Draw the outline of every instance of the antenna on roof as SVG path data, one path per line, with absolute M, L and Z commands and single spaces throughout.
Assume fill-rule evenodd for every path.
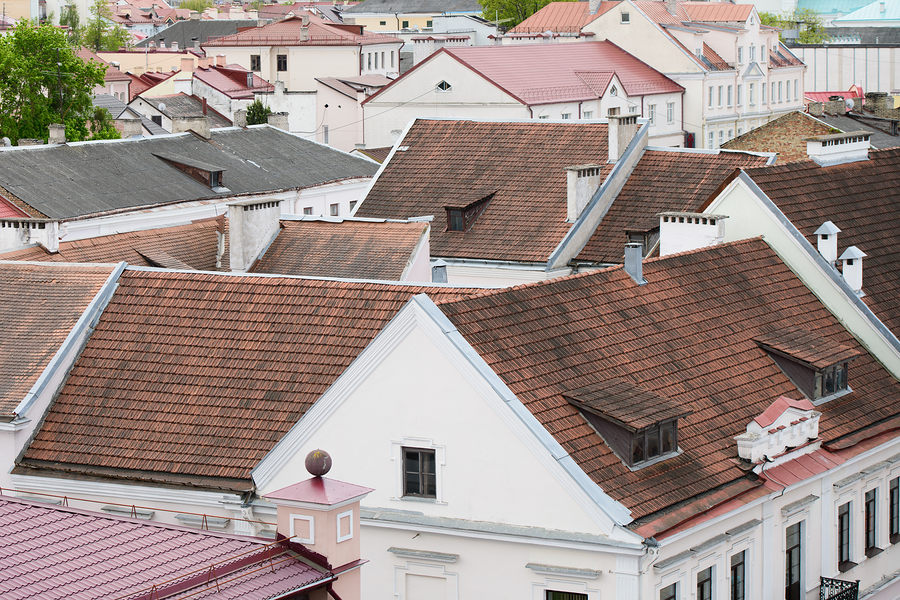
M 164 112 L 166 109 L 166 105 L 164 104 L 166 103 L 160 102 L 157 107 L 157 108 L 160 112 Z

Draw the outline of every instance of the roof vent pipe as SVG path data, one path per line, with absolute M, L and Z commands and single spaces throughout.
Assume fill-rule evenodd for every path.
M 855 246 L 849 246 L 841 256 L 840 259 L 843 263 L 842 273 L 845 281 L 858 296 L 862 296 L 862 257 L 868 256 Z
M 831 266 L 835 266 L 837 261 L 837 235 L 841 230 L 830 221 L 826 221 L 814 232 L 817 236 L 817 247 L 820 254 Z
M 642 274 L 643 245 L 639 243 L 627 243 L 625 246 L 625 255 L 624 268 L 627 274 L 639 285 L 644 285 L 647 283 Z
M 432 283 L 448 283 L 447 268 L 447 263 L 441 259 L 439 259 L 432 265 Z

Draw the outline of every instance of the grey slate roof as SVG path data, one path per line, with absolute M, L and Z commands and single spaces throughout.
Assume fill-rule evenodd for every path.
M 196 117 L 203 116 L 202 102 L 199 98 L 181 93 L 176 95 L 156 96 L 138 96 L 151 105 L 158 107 L 160 103 L 165 105 L 165 110 L 160 111 L 171 119 L 177 117 Z M 210 119 L 210 126 L 215 128 L 230 127 L 233 123 L 214 109 L 208 106 L 207 115 Z
M 180 49 L 189 49 L 193 48 L 192 38 L 197 38 L 202 45 L 211 37 L 230 35 L 237 33 L 238 28 L 253 27 L 257 24 L 256 20 L 228 20 L 224 19 L 208 20 L 189 20 L 179 21 L 157 34 L 143 40 L 134 46 L 139 48 L 147 47 L 151 41 L 158 45 L 161 38 L 165 39 L 167 46 L 173 41 L 178 43 Z
M 126 110 L 132 118 L 140 118 L 143 128 L 147 130 L 151 135 L 163 135 L 168 133 L 167 131 L 146 117 L 129 108 L 125 103 L 111 95 L 107 94 L 97 94 L 92 100 L 93 106 L 106 108 L 110 113 L 113 119 L 119 118 Z
M 345 9 L 342 14 L 389 13 L 422 13 L 441 14 L 445 12 L 449 14 L 458 13 L 482 13 L 482 6 L 475 0 L 365 0 L 359 4 Z
M 190 133 L 112 141 L 18 148 L 0 151 L 0 186 L 38 213 L 54 219 L 66 219 L 121 209 L 242 194 L 264 193 L 277 190 L 302 188 L 348 178 L 373 176 L 379 165 L 263 124 L 245 129 L 231 128 L 212 130 L 210 142 Z M 223 184 L 231 193 L 219 194 L 154 155 L 175 155 L 189 157 L 195 162 L 216 165 L 224 169 Z
M 891 148 L 900 146 L 900 136 L 891 136 L 889 132 L 890 130 L 890 122 L 885 120 L 880 120 L 863 117 L 835 116 L 826 115 L 816 118 L 832 126 L 845 132 L 858 131 L 866 131 L 871 132 L 870 143 L 873 147 L 880 149 Z

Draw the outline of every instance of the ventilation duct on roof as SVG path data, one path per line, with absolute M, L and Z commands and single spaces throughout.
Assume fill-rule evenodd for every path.
M 821 256 L 832 266 L 836 265 L 837 257 L 837 235 L 841 230 L 830 221 L 827 221 L 814 232 L 817 236 L 817 248 Z

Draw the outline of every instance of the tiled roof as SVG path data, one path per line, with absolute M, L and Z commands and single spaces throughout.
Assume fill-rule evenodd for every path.
M 794 408 L 799 410 L 808 411 L 814 410 L 814 406 L 809 400 L 805 398 L 798 400 L 788 398 L 781 396 L 760 415 L 753 420 L 761 427 L 769 427 L 789 408 Z
M 832 133 L 832 128 L 820 118 L 814 118 L 806 113 L 798 111 L 793 111 L 751 130 L 724 143 L 721 147 L 725 149 L 761 152 L 769 152 L 778 153 L 778 163 L 808 159 L 806 138 Z M 858 126 L 849 130 L 857 130 Z
M 162 37 L 169 43 L 174 41 L 179 43 L 180 48 L 192 48 L 192 41 L 194 37 L 202 44 L 206 42 L 209 37 L 214 37 L 234 34 L 242 28 L 256 27 L 258 20 L 237 20 L 227 19 L 205 20 L 189 20 L 177 21 L 163 31 L 138 42 L 135 46 L 139 48 L 149 47 L 149 43 L 153 42 L 158 45 Z M 260 14 L 261 19 L 268 18 L 261 14 L 261 9 Z
M 358 148 L 350 153 L 358 153 L 363 154 L 369 158 L 379 163 L 383 163 L 387 158 L 390 153 L 392 146 L 387 147 L 371 148 Z
M 202 220 L 192 224 L 116 234 L 60 243 L 58 253 L 51 254 L 39 246 L 0 254 L 0 260 L 82 263 L 111 263 L 124 261 L 133 266 L 168 267 L 160 262 L 173 258 L 189 269 L 211 271 L 216 269 L 217 230 L 224 226 L 224 216 L 217 219 Z M 228 270 L 228 254 L 226 250 L 221 269 Z
M 23 464 L 83 474 L 141 479 L 158 483 L 172 482 L 216 489 L 250 490 L 250 472 L 414 294 L 423 293 L 440 300 L 477 292 L 469 289 L 326 281 L 288 278 L 125 270 L 115 292 L 53 406 L 25 454 Z
M 68 266 L 0 263 L 0 278 L 3 282 L 0 294 L 0 357 L 0 421 L 8 420 L 60 347 L 76 323 L 114 269 L 112 265 L 92 265 Z
M 120 118 L 124 112 L 128 111 L 127 117 L 140 119 L 143 128 L 152 135 L 164 135 L 168 133 L 167 131 L 143 115 L 129 108 L 125 103 L 111 95 L 107 94 L 95 94 L 92 99 L 92 103 L 94 107 L 99 107 L 106 108 L 114 119 Z
M 647 16 L 650 20 L 660 24 L 680 24 L 685 21 L 690 21 L 691 19 L 687 12 L 685 2 L 678 2 L 676 6 L 676 14 L 672 15 L 668 11 L 666 2 L 650 0 L 632 0 L 633 4 Z
M 787 327 L 801 328 L 861 352 L 851 371 L 853 393 L 816 407 L 822 414 L 819 432 L 824 441 L 833 440 L 900 413 L 900 385 L 869 355 L 763 241 L 756 239 L 646 261 L 642 270 L 648 283 L 639 287 L 620 266 L 500 291 L 438 305 L 460 333 L 589 476 L 610 496 L 626 505 L 638 519 L 747 477 L 736 463 L 737 449 L 734 437 L 744 432 L 747 424 L 781 396 L 799 400 L 803 396 L 767 354 L 752 340 L 763 333 Z M 568 391 L 611 379 L 621 379 L 666 398 L 692 414 L 679 420 L 678 441 L 682 454 L 631 472 L 563 396 Z
M 86 48 L 82 48 L 76 51 L 76 55 L 83 60 L 97 63 L 107 67 L 104 79 L 106 82 L 117 81 L 131 81 L 130 77 L 118 69 L 112 66 L 93 52 Z
M 475 0 L 462 0 L 449 5 L 442 0 L 366 0 L 345 10 L 344 14 L 367 13 L 425 13 L 438 15 L 447 13 L 451 14 L 458 13 L 482 13 L 482 6 Z
M 447 47 L 442 50 L 522 101 L 530 105 L 598 98 L 605 90 L 596 90 L 585 84 L 582 73 L 608 73 L 612 70 L 629 96 L 684 92 L 683 87 L 609 41 L 569 44 L 536 44 L 462 47 Z
M 900 146 L 900 136 L 890 134 L 890 121 L 870 117 L 853 112 L 842 115 L 832 115 L 826 114 L 817 118 L 830 126 L 843 132 L 860 131 L 866 131 L 870 133 L 869 143 L 874 147 L 881 149 L 892 148 Z
M 203 101 L 196 96 L 190 96 L 183 93 L 161 96 L 140 96 L 152 106 L 157 107 L 162 104 L 166 107 L 161 112 L 171 119 L 177 117 L 192 117 L 209 116 L 210 122 L 210 127 L 215 128 L 230 127 L 233 123 L 208 105 L 205 114 L 203 110 Z
M 21 208 L 30 207 L 35 216 L 63 219 L 137 207 L 221 197 L 206 186 L 155 156 L 159 154 L 191 157 L 199 162 L 223 166 L 224 184 L 235 195 L 264 193 L 275 190 L 298 189 L 354 177 L 372 177 L 378 168 L 373 163 L 301 138 L 270 126 L 253 126 L 248 128 L 212 129 L 210 142 L 189 133 L 105 142 L 72 143 L 67 145 L 15 149 L 0 153 L 0 186 L 21 200 Z
M 194 70 L 193 77 L 228 96 L 235 99 L 254 99 L 254 92 L 272 92 L 276 88 L 267 81 L 238 65 L 229 65 L 225 67 L 219 67 L 213 66 L 206 69 L 198 68 Z M 248 74 L 252 76 L 252 85 L 248 86 L 247 81 Z
M 426 223 L 378 223 L 347 220 L 336 222 L 321 220 L 282 221 L 282 229 L 258 263 L 252 268 L 252 272 L 304 276 L 399 281 L 409 263 L 414 259 L 413 255 L 428 227 Z
M 0 496 L 0 595 L 6 600 L 86 600 L 155 597 L 173 599 L 260 600 L 277 597 L 304 586 L 333 579 L 327 570 L 310 566 L 294 552 L 281 545 L 267 546 L 267 541 L 109 515 L 4 496 Z M 209 570 L 214 564 L 217 577 L 209 578 Z
M 175 72 L 160 73 L 150 72 L 144 73 L 139 76 L 133 74 L 129 72 L 125 73 L 131 78 L 131 84 L 129 88 L 130 101 L 145 91 L 152 88 L 176 74 Z
M 691 21 L 697 21 L 714 23 L 723 22 L 745 22 L 750 16 L 753 10 L 753 4 L 733 4 L 729 2 L 714 2 L 693 1 L 689 2 L 678 3 L 684 7 L 689 16 Z
M 810 332 L 790 327 L 758 336 L 755 341 L 765 348 L 769 348 L 809 365 L 815 369 L 821 369 L 845 361 L 857 358 L 860 353 L 854 349 L 823 338 Z
M 431 256 L 445 257 L 545 262 L 572 225 L 567 222 L 567 188 L 565 166 L 594 163 L 603 164 L 603 177 L 608 173 L 608 127 L 602 123 L 546 123 L 538 120 L 511 123 L 419 119 L 415 121 L 402 141 L 404 151 L 396 151 L 353 216 L 404 219 L 417 216 L 434 215 L 430 238 Z M 468 205 L 492 194 L 493 199 L 467 232 L 446 232 L 446 206 Z
M 802 66 L 805 64 L 798 58 L 783 44 L 779 43 L 777 46 L 773 46 L 769 51 L 769 64 L 770 68 L 776 68 Z
M 552 2 L 545 6 L 511 30 L 510 33 L 542 33 L 548 31 L 562 33 L 578 33 L 585 26 L 618 4 L 614 1 L 604 1 L 599 3 L 597 14 L 590 14 L 589 2 Z
M 680 407 L 676 406 L 668 399 L 658 394 L 644 389 L 625 380 L 613 378 L 575 390 L 564 392 L 563 396 L 574 401 L 573 405 L 577 407 L 581 406 L 591 412 L 595 412 L 633 431 L 642 429 L 661 422 L 686 414 Z
M 715 70 L 731 70 L 733 68 L 707 44 L 704 41 L 703 46 L 703 57 L 707 66 Z
M 376 33 L 357 34 L 314 15 L 309 15 L 309 22 L 306 39 L 301 39 L 302 19 L 297 15 L 260 27 L 248 29 L 228 36 L 208 39 L 202 47 L 259 46 L 305 46 L 340 45 L 353 46 L 403 42 L 398 38 Z
M 747 170 L 748 174 L 803 235 L 816 247 L 818 238 L 814 233 L 825 221 L 832 220 L 842 231 L 838 235 L 839 255 L 849 246 L 856 245 L 868 255 L 863 261 L 863 290 L 867 295 L 862 299 L 894 333 L 900 333 L 900 255 L 896 250 L 897 232 L 900 228 L 900 215 L 896 201 L 896 174 L 900 169 L 900 148 L 868 151 L 870 160 L 822 168 L 811 160 Z
M 578 256 L 578 260 L 617 264 L 623 261 L 626 230 L 655 221 L 658 226 L 657 214 L 666 211 L 697 211 L 715 189 L 721 184 L 738 168 L 765 165 L 768 158 L 739 152 L 720 152 L 715 154 L 696 152 L 647 150 L 638 163 L 592 236 Z

